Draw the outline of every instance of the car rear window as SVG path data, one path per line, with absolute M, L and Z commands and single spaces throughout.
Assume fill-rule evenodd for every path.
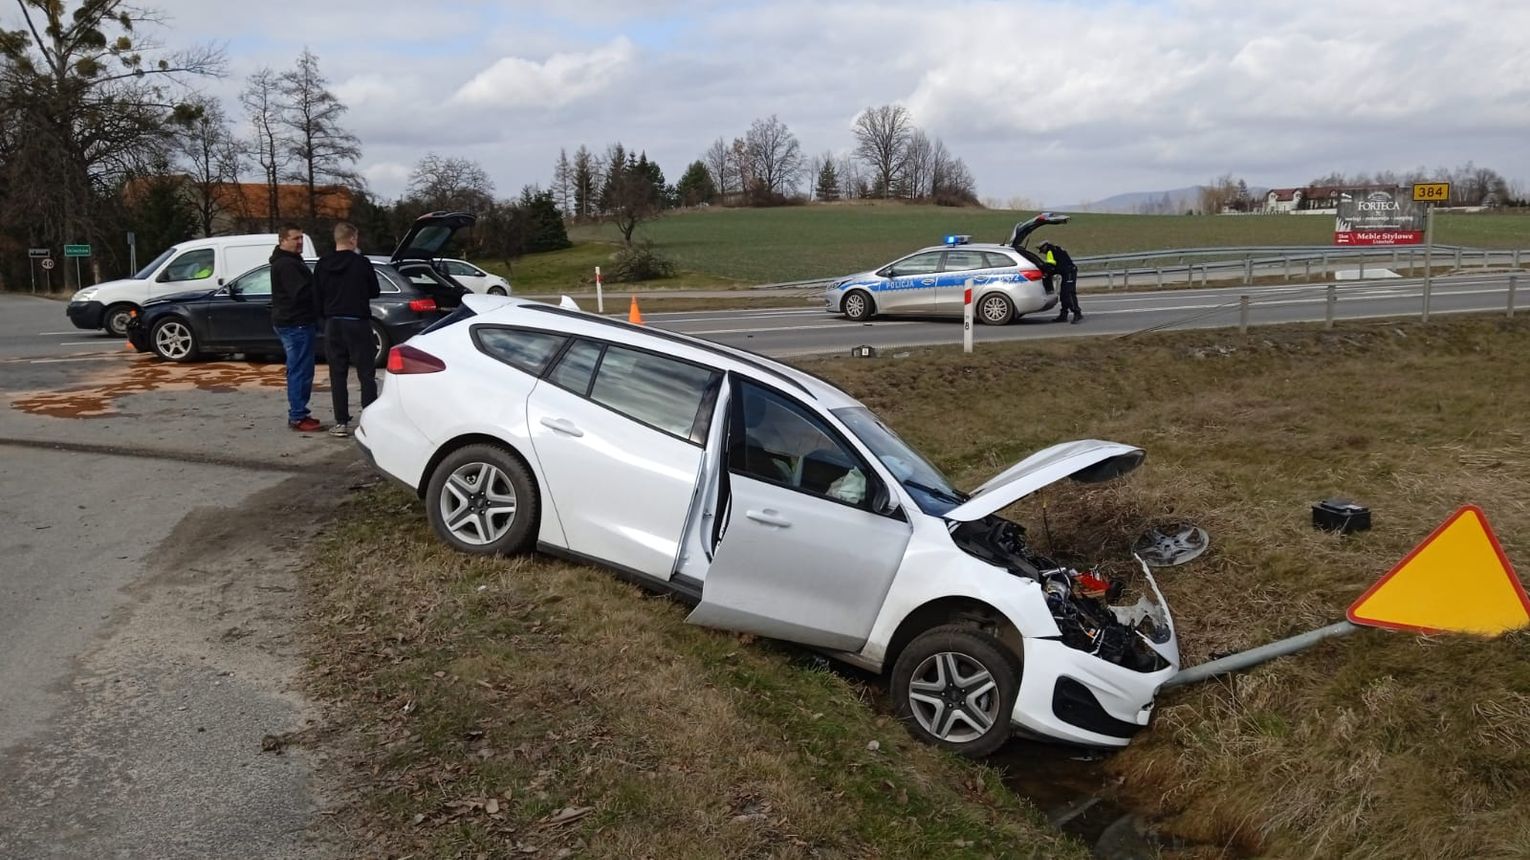
M 588 396 L 591 381 L 603 348 L 601 344 L 581 340 L 575 342 L 565 353 L 548 377 L 551 382 L 581 396 Z
M 1017 262 L 1003 254 L 984 252 L 983 256 L 985 260 L 984 268 L 1004 268 L 1017 266 Z
M 540 376 L 549 361 L 567 340 L 566 336 L 550 333 L 497 327 L 479 326 L 472 331 L 475 343 L 482 352 L 528 373 Z
M 989 267 L 986 261 L 987 255 L 977 251 L 961 250 L 952 250 L 947 252 L 942 271 L 947 272 L 955 272 L 973 270 Z
M 438 330 L 452 325 L 477 315 L 472 309 L 465 304 L 459 306 L 450 313 L 438 319 L 422 330 L 422 334 Z
M 645 424 L 684 439 L 690 439 L 698 420 L 698 413 L 712 384 L 720 374 L 714 370 L 653 354 L 612 345 L 606 348 L 588 396 L 594 401 Z

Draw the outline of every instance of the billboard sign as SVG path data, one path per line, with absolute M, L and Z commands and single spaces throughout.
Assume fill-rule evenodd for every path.
M 1338 202 L 1334 244 L 1343 246 L 1420 244 L 1424 240 L 1425 210 L 1414 202 L 1411 196 L 1398 190 L 1347 191 L 1342 193 Z

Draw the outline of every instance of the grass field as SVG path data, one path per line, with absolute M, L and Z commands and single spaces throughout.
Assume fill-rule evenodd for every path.
M 365 748 L 358 830 L 376 833 L 376 849 L 433 856 L 567 848 L 582 856 L 1082 856 L 1079 846 L 1056 837 L 986 769 L 931 753 L 881 716 L 875 687 L 803 664 L 794 651 L 683 625 L 684 611 L 593 570 L 540 558 L 490 562 L 445 552 L 427 529 L 417 501 L 377 489 L 353 504 L 311 567 L 317 681 Z M 1162 334 L 1114 340 L 988 345 L 971 357 L 952 349 L 915 351 L 909 358 L 804 363 L 852 391 L 968 488 L 1028 452 L 1063 439 L 1098 437 L 1141 444 L 1150 454 L 1139 472 L 1116 485 L 1048 491 L 1048 536 L 1034 501 L 1015 513 L 1050 550 L 1083 564 L 1116 558 L 1149 521 L 1186 518 L 1209 528 L 1213 551 L 1161 577 L 1189 664 L 1326 624 L 1461 503 L 1482 505 L 1511 560 L 1530 568 L 1530 454 L 1523 369 L 1530 360 L 1530 320 L 1456 319 L 1434 323 L 1342 323 L 1332 331 L 1298 328 Z M 1268 857 L 1530 857 L 1530 631 L 1491 640 L 1365 631 L 1229 679 L 1165 694 L 1153 727 L 1109 763 L 1132 803 L 1195 842 Z M 1309 528 L 1309 504 L 1341 493 L 1372 505 L 1376 529 L 1343 539 Z
M 780 282 L 852 273 L 875 267 L 922 246 L 939 243 L 949 233 L 971 234 L 975 241 L 998 242 L 1005 240 L 1016 222 L 1035 213 L 926 206 L 847 204 L 763 209 L 717 209 L 673 214 L 641 226 L 638 230 L 683 269 L 702 275 L 749 283 Z M 1145 216 L 1078 214 L 1070 224 L 1042 228 L 1034 236 L 1056 240 L 1078 256 L 1149 249 L 1255 245 L 1331 245 L 1334 219 L 1324 216 Z M 1437 243 L 1489 247 L 1530 247 L 1530 215 L 1442 214 L 1435 225 Z M 616 243 L 619 235 L 607 224 L 572 228 L 569 235 L 577 243 Z

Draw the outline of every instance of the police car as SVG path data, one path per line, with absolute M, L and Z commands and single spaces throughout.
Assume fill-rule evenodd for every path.
M 825 310 L 831 314 L 841 314 L 853 321 L 866 321 L 877 315 L 962 316 L 966 281 L 973 281 L 974 319 L 989 325 L 1005 325 L 1024 315 L 1054 308 L 1059 297 L 1045 280 L 1041 258 L 1024 246 L 1029 235 L 1042 225 L 1067 223 L 1068 215 L 1043 213 L 1017 224 L 1007 244 L 972 243 L 967 235 L 948 235 L 942 244 L 924 248 L 877 269 L 845 277 L 831 283 L 825 294 Z

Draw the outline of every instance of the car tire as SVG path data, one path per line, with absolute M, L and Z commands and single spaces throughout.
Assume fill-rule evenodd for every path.
M 848 320 L 859 322 L 869 320 L 875 315 L 875 304 L 873 299 L 867 291 L 856 289 L 846 294 L 841 303 L 841 311 Z
M 132 318 L 132 312 L 138 308 L 130 303 L 119 303 L 107 307 L 102 318 L 102 327 L 107 333 L 117 337 L 125 337 Z
M 993 636 L 973 626 L 947 625 L 929 629 L 912 640 L 899 656 L 893 668 L 891 684 L 896 714 L 917 739 L 968 757 L 983 757 L 995 751 L 1010 737 L 1010 718 L 1018 693 L 1021 659 Z
M 483 555 L 508 555 L 529 551 L 534 545 L 539 508 L 539 500 L 534 480 L 523 462 L 503 447 L 491 444 L 472 444 L 453 452 L 444 458 L 431 474 L 424 500 L 431 525 L 442 540 L 457 551 Z
M 487 291 L 488 295 L 503 296 L 509 295 L 504 288 L 496 285 L 497 286 L 491 286 Z
M 176 315 L 157 320 L 150 331 L 149 346 L 154 355 L 161 359 L 181 363 L 194 361 L 201 355 L 195 332 L 189 321 Z
M 989 293 L 981 298 L 977 304 L 975 316 L 983 324 L 999 326 L 1006 325 L 1013 321 L 1016 317 L 1014 306 L 1008 297 L 1000 293 Z
M 379 322 L 375 320 L 371 321 L 372 336 L 375 350 L 374 359 L 374 368 L 381 367 L 386 364 L 390 342 L 387 332 Z

